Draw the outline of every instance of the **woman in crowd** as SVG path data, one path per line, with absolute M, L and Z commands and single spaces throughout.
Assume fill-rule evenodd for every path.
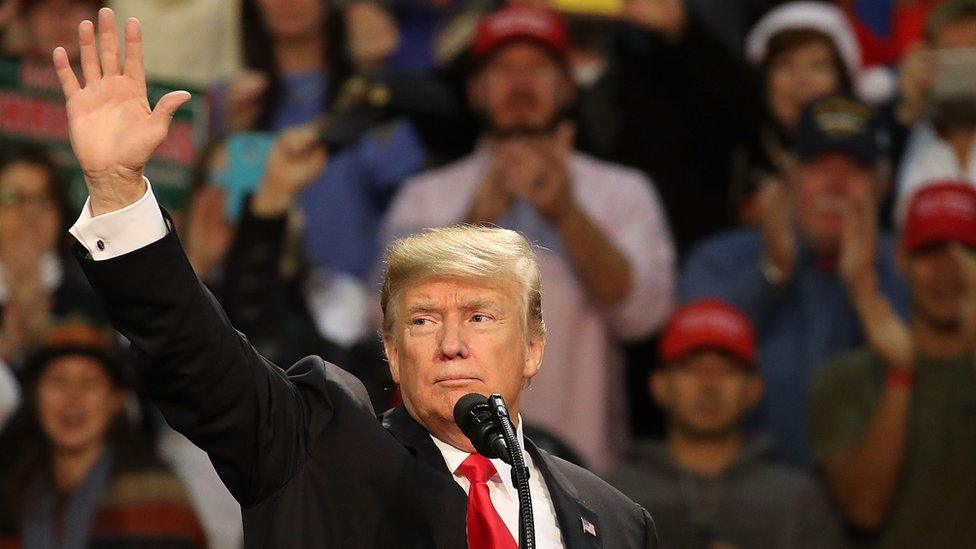
M 256 130 L 266 132 L 277 132 L 287 127 L 314 122 L 332 114 L 331 106 L 342 97 L 357 96 L 348 88 L 363 84 L 361 80 L 350 78 L 357 66 L 375 68 L 375 63 L 362 61 L 370 49 L 356 46 L 354 38 L 360 34 L 345 32 L 347 13 L 322 0 L 280 2 L 273 0 L 246 0 L 242 17 L 245 65 L 249 71 L 230 85 L 225 94 L 216 93 L 217 131 Z M 304 248 L 313 264 L 334 274 L 364 281 L 379 252 L 376 231 L 380 219 L 400 182 L 423 167 L 424 148 L 410 123 L 395 121 L 372 129 L 363 136 L 330 153 L 329 163 L 296 202 L 306 221 L 303 230 Z M 247 159 L 231 156 L 228 161 L 232 174 Z M 356 10 L 352 19 L 360 22 L 365 12 Z
M 40 336 L 56 318 L 80 316 L 97 321 L 104 320 L 104 313 L 73 260 L 67 257 L 67 224 L 72 218 L 68 208 L 67 192 L 53 161 L 40 149 L 7 145 L 0 157 L 0 358 L 16 369 L 26 350 L 37 343 Z
M 762 116 L 754 143 L 747 154 L 748 159 L 735 179 L 740 202 L 740 214 L 745 222 L 752 223 L 756 214 L 751 207 L 755 192 L 772 178 L 781 179 L 789 166 L 789 151 L 802 110 L 811 100 L 824 95 L 839 93 L 853 94 L 860 67 L 860 51 L 853 32 L 840 9 L 825 2 L 788 2 L 772 10 L 755 25 L 746 39 L 746 58 L 759 71 L 763 93 Z
M 129 385 L 128 372 L 108 351 L 112 336 L 87 326 L 73 325 L 60 328 L 48 334 L 44 345 L 31 355 L 23 375 L 24 403 L 0 439 L 0 457 L 3 474 L 0 520 L 0 547 L 23 547 L 32 549 L 132 547 L 151 548 L 205 548 L 204 534 L 180 482 L 159 463 L 147 444 L 127 419 L 125 399 Z

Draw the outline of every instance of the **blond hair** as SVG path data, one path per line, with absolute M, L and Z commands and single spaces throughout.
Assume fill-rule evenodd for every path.
M 404 288 L 416 282 L 433 276 L 445 276 L 474 279 L 509 280 L 519 287 L 519 302 L 522 310 L 521 321 L 524 334 L 533 339 L 544 336 L 546 331 L 542 315 L 541 294 L 541 276 L 532 247 L 522 235 L 512 230 L 466 225 L 457 225 L 448 228 L 428 229 L 416 235 L 395 241 L 387 250 L 381 292 L 381 306 L 383 314 L 382 336 L 389 339 L 395 337 L 396 303 Z

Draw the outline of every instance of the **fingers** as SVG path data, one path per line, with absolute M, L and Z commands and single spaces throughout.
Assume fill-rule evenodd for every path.
M 319 130 L 317 125 L 309 124 L 289 129 L 282 133 L 279 139 L 285 153 L 292 156 L 310 152 L 318 142 Z
M 101 8 L 98 13 L 99 29 L 98 27 L 101 56 L 102 72 L 104 76 L 116 76 L 120 74 L 119 55 L 119 43 L 114 12 L 109 8 Z
M 246 71 L 237 77 L 230 86 L 227 93 L 229 103 L 244 103 L 261 100 L 265 91 L 268 86 L 268 78 L 262 73 L 254 71 Z
M 101 70 L 95 43 L 94 25 L 91 21 L 85 20 L 79 26 L 79 40 L 82 70 L 86 86 L 93 82 L 98 81 L 101 77 Z
M 80 86 L 76 76 L 71 68 L 66 51 L 63 47 L 57 47 L 53 53 L 53 60 L 58 77 L 60 81 L 65 98 L 69 99 L 80 90 Z
M 181 90 L 168 93 L 161 98 L 157 104 L 151 115 L 151 119 L 157 124 L 167 128 L 171 120 L 180 106 L 188 102 L 191 97 L 190 93 Z
M 124 73 L 127 76 L 145 86 L 145 76 L 143 64 L 143 53 L 141 31 L 141 27 L 138 20 L 134 18 L 127 19 L 124 31 L 125 35 L 126 47 Z

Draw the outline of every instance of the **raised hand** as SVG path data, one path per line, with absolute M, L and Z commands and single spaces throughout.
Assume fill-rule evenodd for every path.
M 251 212 L 260 217 L 274 217 L 285 213 L 292 205 L 297 196 L 312 183 L 325 167 L 329 155 L 318 138 L 320 129 L 317 125 L 307 125 L 288 129 L 278 136 L 270 153 L 262 182 L 251 203 Z
M 890 302 L 879 290 L 876 269 L 877 243 L 877 223 L 876 202 L 869 188 L 865 188 L 854 197 L 844 218 L 843 234 L 838 268 L 847 288 L 848 294 L 858 314 L 864 336 L 888 367 L 909 371 L 914 367 L 914 345 L 910 330 L 894 310 Z
M 562 122 L 551 137 L 531 138 L 519 149 L 526 152 L 528 156 L 535 156 L 535 162 L 541 162 L 540 174 L 535 181 L 512 181 L 510 189 L 515 195 L 532 204 L 536 211 L 555 226 L 574 205 L 568 170 L 569 159 L 575 139 L 575 128 L 572 123 Z
M 877 236 L 878 230 L 876 204 L 872 191 L 865 186 L 854 198 L 844 215 L 842 240 L 839 261 L 839 271 L 852 299 L 856 300 L 859 294 L 871 294 L 877 290 L 876 260 L 877 252 Z
M 70 65 L 65 48 L 59 47 L 53 53 L 54 64 L 66 99 L 70 140 L 75 155 L 83 171 L 91 200 L 92 213 L 96 216 L 123 208 L 137 201 L 144 194 L 143 169 L 155 150 L 166 137 L 171 119 L 179 107 L 191 98 L 187 91 L 174 91 L 161 98 L 154 110 L 149 107 L 142 58 L 141 30 L 138 20 L 130 19 L 125 24 L 126 55 L 123 73 L 120 64 L 119 46 L 114 12 L 107 8 L 99 10 L 98 27 L 101 57 L 96 49 L 94 24 L 90 21 L 83 21 L 78 28 L 84 88 L 79 82 Z
M 211 278 L 215 270 L 222 262 L 236 235 L 235 227 L 225 218 L 225 190 L 217 185 L 206 184 L 193 197 L 186 220 L 185 249 L 192 266 L 198 277 L 205 280 Z
M 622 15 L 623 19 L 653 32 L 657 32 L 671 39 L 677 39 L 682 35 L 687 24 L 687 14 L 683 0 L 626 0 L 624 4 Z
M 379 68 L 396 50 L 400 41 L 400 36 L 394 18 L 387 9 L 372 1 L 357 1 L 347 4 L 344 13 L 348 35 L 348 47 L 350 55 L 356 68 L 361 71 L 367 71 Z
M 913 124 L 923 115 L 926 104 L 928 100 L 929 90 L 934 80 L 936 68 L 936 58 L 935 51 L 924 43 L 920 42 L 910 47 L 903 59 L 899 79 L 899 85 L 900 97 L 895 110 L 895 117 L 902 126 L 909 127 Z
M 228 87 L 226 95 L 226 104 L 224 108 L 225 128 L 227 132 L 243 131 L 253 128 L 261 114 L 269 84 L 268 76 L 260 72 L 247 70 L 234 77 Z
M 762 183 L 757 196 L 757 209 L 760 232 L 762 239 L 764 256 L 777 270 L 775 284 L 780 285 L 791 279 L 796 260 L 797 250 L 797 243 L 792 221 L 791 192 L 787 184 L 775 176 L 769 176 Z

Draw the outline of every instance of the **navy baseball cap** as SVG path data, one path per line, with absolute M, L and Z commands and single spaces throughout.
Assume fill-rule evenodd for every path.
M 874 166 L 882 156 L 879 128 L 873 109 L 864 103 L 845 95 L 832 95 L 817 99 L 808 104 L 803 111 L 796 133 L 793 151 L 798 159 L 802 161 L 818 155 L 830 152 L 837 152 L 849 155 L 863 165 Z

